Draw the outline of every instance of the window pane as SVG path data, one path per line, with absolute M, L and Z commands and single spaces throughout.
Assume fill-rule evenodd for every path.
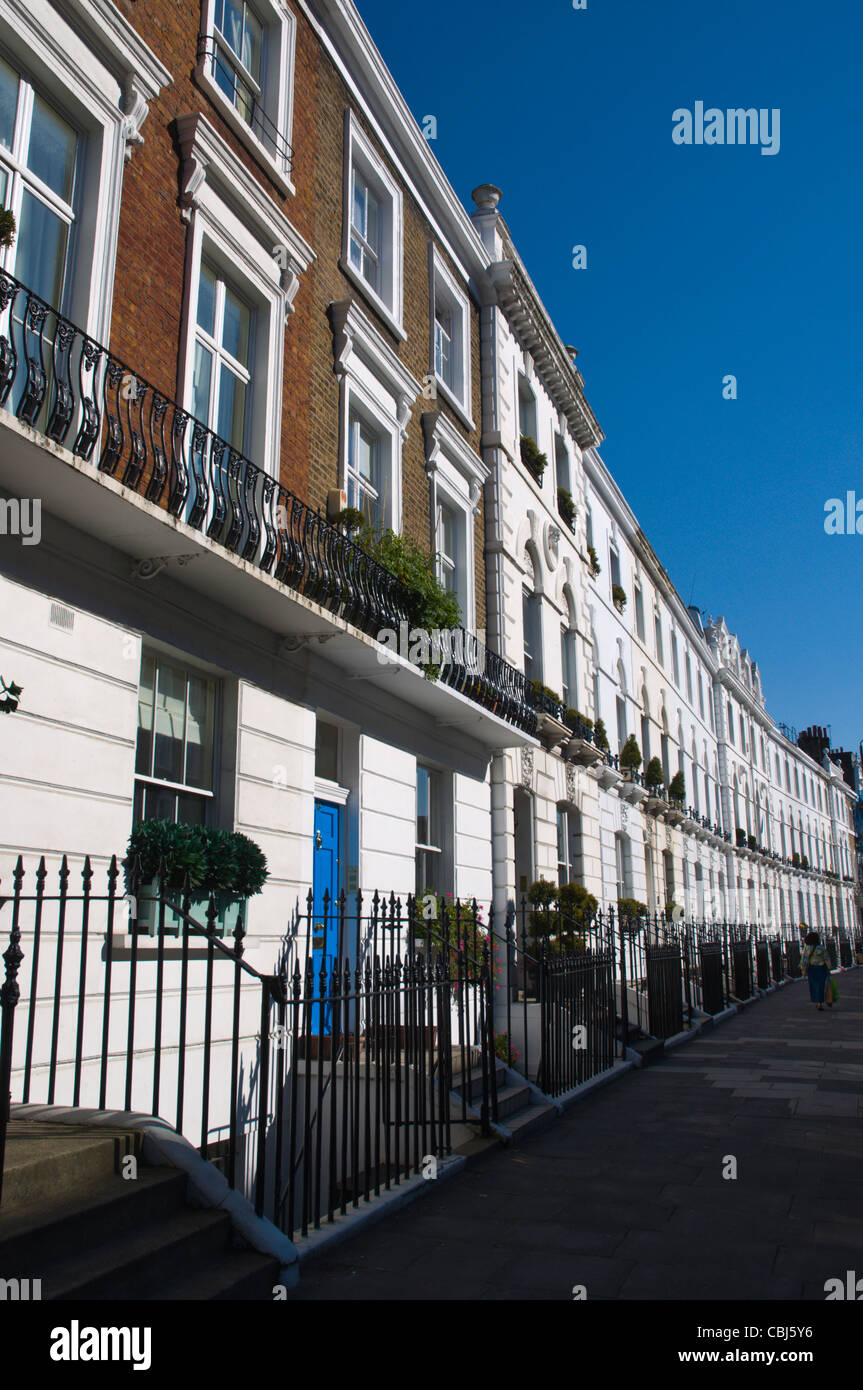
M 213 774 L 213 751 L 215 692 L 214 683 L 202 677 L 190 676 L 188 683 L 188 705 L 186 727 L 186 763 L 184 780 L 186 785 L 212 790 Z
M 430 829 L 430 774 L 426 768 L 417 767 L 417 823 L 416 838 L 418 843 L 425 844 L 432 843 L 429 837 Z
M 378 252 L 379 248 L 380 218 L 379 204 L 373 193 L 367 188 L 366 192 L 367 204 L 367 216 L 366 239 L 372 249 Z
M 253 13 L 247 7 L 245 18 L 245 29 L 242 56 L 243 63 L 260 86 L 262 43 L 262 27 Z
M 215 328 L 216 277 L 209 267 L 202 263 L 200 271 L 198 295 L 197 316 L 197 322 L 209 335 L 214 336 Z
M 152 657 L 145 656 L 142 660 L 138 700 L 138 728 L 136 750 L 136 774 L 151 775 L 154 689 L 155 679 L 155 664 Z
M 218 50 L 215 55 L 213 67 L 213 73 L 216 83 L 232 103 L 236 104 L 236 97 L 237 81 L 235 72 L 225 57 L 223 51 Z
M 242 33 L 243 29 L 242 14 L 242 5 L 238 5 L 232 0 L 217 0 L 216 17 L 216 24 L 236 55 L 240 57 L 242 50 Z
M 333 782 L 338 781 L 338 757 L 339 731 L 337 727 L 318 720 L 316 728 L 315 770 L 316 777 Z
M 176 819 L 178 823 L 190 825 L 203 825 L 207 822 L 208 799 L 180 793 L 176 797 Z
M 6 192 L 8 180 L 6 172 L 1 166 L 0 168 L 0 203 L 4 208 L 6 205 Z
M 26 190 L 23 195 L 20 224 L 15 241 L 16 253 L 15 273 L 31 290 L 52 306 L 59 307 L 62 294 L 68 238 L 68 225 L 43 203 Z
M 37 94 L 34 98 L 27 163 L 30 170 L 57 194 L 67 202 L 71 200 L 74 178 L 77 135 L 70 125 L 48 106 Z
M 199 342 L 195 346 L 195 358 L 193 376 L 193 391 L 192 412 L 200 420 L 206 424 L 210 424 L 210 410 L 212 367 L 212 353 Z
M 222 364 L 220 376 L 218 417 L 215 427 L 217 433 L 239 452 L 243 450 L 246 397 L 246 386 L 227 366 Z
M 250 327 L 250 310 L 227 286 L 225 292 L 224 319 L 222 334 L 222 344 L 225 350 L 244 366 L 248 366 Z
M 367 199 L 367 189 L 357 171 L 354 169 L 353 180 L 352 225 L 364 238 L 366 234 Z
M 0 144 L 11 150 L 15 125 L 19 83 L 18 74 L 0 57 Z
M 186 681 L 184 672 L 168 666 L 160 665 L 157 674 L 157 692 L 155 706 L 155 735 L 153 776 L 173 782 L 181 782 L 183 770 L 186 702 Z

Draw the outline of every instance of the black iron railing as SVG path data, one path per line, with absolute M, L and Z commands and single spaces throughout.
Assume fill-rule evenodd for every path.
M 231 941 L 217 939 L 217 902 L 211 897 L 204 922 L 190 916 L 188 883 L 181 904 L 159 884 L 157 929 L 139 930 L 134 864 L 126 867 L 130 892 L 123 895 L 117 858 L 108 867 L 104 890 L 96 890 L 90 859 L 74 872 L 65 856 L 54 876 L 42 860 L 31 874 L 19 858 L 14 874 L 8 928 L 0 1044 L 0 1192 L 10 1100 L 152 1113 L 172 1124 L 223 1170 L 230 1184 L 290 1235 L 301 1234 L 412 1176 L 451 1152 L 453 1122 L 476 1124 L 487 1134 L 497 1117 L 490 956 L 486 941 L 477 957 L 466 949 L 458 913 L 419 926 L 414 903 L 374 895 L 367 909 L 358 894 L 348 910 L 347 900 L 296 916 L 271 974 L 245 960 L 245 929 L 240 915 Z M 333 948 L 317 951 L 318 934 Z
M 404 584 L 335 526 L 319 514 L 10 275 L 0 271 L 0 404 L 53 442 L 66 445 L 75 454 L 280 583 L 327 608 L 373 637 L 411 623 L 414 597 Z M 447 642 L 439 677 L 441 681 L 530 735 L 536 732 L 539 697 L 524 676 L 465 629 L 455 629 Z

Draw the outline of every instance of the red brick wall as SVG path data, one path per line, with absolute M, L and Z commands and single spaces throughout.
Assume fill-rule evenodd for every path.
M 404 343 L 398 341 L 341 270 L 344 116 L 350 95 L 302 14 L 295 11 L 297 23 L 292 142 L 294 197 L 284 197 L 224 121 L 218 108 L 193 80 L 200 20 L 199 0 L 161 0 L 149 6 L 134 0 L 116 0 L 118 7 L 173 75 L 173 80 L 152 104 L 142 130 L 144 139 L 126 167 L 120 219 L 111 348 L 129 367 L 172 396 L 176 394 L 187 232 L 178 204 L 180 160 L 171 129 L 175 117 L 201 111 L 315 251 L 317 260 L 302 277 L 285 335 L 281 472 L 282 482 L 314 506 L 325 508 L 327 492 L 339 483 L 338 434 L 338 383 L 333 371 L 333 342 L 327 310 L 331 302 L 355 295 L 418 381 L 429 371 L 430 307 L 427 249 L 432 229 L 404 189 Z M 425 403 L 421 396 L 413 409 L 403 456 L 403 529 L 428 548 L 430 537 L 429 492 L 420 415 Z M 476 522 L 477 627 L 484 626 L 483 509 Z M 478 313 L 472 308 L 473 415 L 480 422 Z M 442 408 L 479 453 L 479 441 L 442 402 Z

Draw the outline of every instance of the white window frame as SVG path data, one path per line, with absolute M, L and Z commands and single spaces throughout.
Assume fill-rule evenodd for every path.
M 434 243 L 429 243 L 430 306 L 430 374 L 434 377 L 437 389 L 471 431 L 475 428 L 472 416 L 471 352 L 470 335 L 470 306 L 467 294 L 462 290 L 442 259 Z M 439 372 L 437 366 L 437 310 L 439 302 L 452 317 L 452 332 L 450 341 L 453 363 L 453 381 L 449 382 Z
M 462 517 L 463 559 L 463 577 L 461 589 L 457 593 L 462 610 L 462 625 L 470 632 L 475 632 L 475 518 L 482 499 L 484 485 L 489 476 L 489 468 L 467 443 L 446 415 L 438 412 L 424 412 L 422 419 L 426 457 L 426 470 L 430 480 L 430 502 L 433 521 L 432 548 L 437 555 L 439 503 L 442 499 Z
M 380 477 L 384 479 L 384 485 L 378 487 L 378 499 L 383 494 L 380 515 L 380 530 L 395 529 L 394 519 L 398 512 L 396 483 L 398 475 L 394 462 L 398 449 L 396 440 L 397 428 L 381 411 L 373 395 L 365 390 L 359 383 L 350 383 L 348 390 L 348 406 L 345 426 L 344 489 L 350 506 L 355 506 L 356 502 L 351 500 L 351 484 L 354 472 L 350 467 L 350 440 L 355 428 L 361 425 L 374 434 L 380 449 L 379 466 Z M 360 490 L 373 490 L 357 471 L 355 477 Z
M 348 107 L 345 116 L 342 250 L 339 266 L 386 322 L 400 340 L 406 340 L 403 323 L 403 215 L 401 191 L 360 126 L 352 110 Z M 351 262 L 350 251 L 353 199 L 353 177 L 356 166 L 378 200 L 380 212 L 379 288 L 373 287 Z
M 366 416 L 373 427 L 386 434 L 391 442 L 390 460 L 391 470 L 390 503 L 383 525 L 397 532 L 401 531 L 402 451 L 412 407 L 422 391 L 421 383 L 416 380 L 354 299 L 335 302 L 329 307 L 334 336 L 334 369 L 340 384 L 340 487 L 347 493 L 348 467 L 348 446 L 351 412 L 355 411 Z
M 142 668 L 145 658 L 154 661 L 154 690 L 153 727 L 151 731 L 150 765 L 152 766 L 155 750 L 155 698 L 158 687 L 158 673 L 161 667 L 168 667 L 183 674 L 186 680 L 186 700 L 188 696 L 188 677 L 196 677 L 209 683 L 213 692 L 213 721 L 210 778 L 210 787 L 197 787 L 183 780 L 173 781 L 155 776 L 152 772 L 142 773 L 137 772 L 137 751 L 139 726 L 136 726 L 134 782 L 133 794 L 136 799 L 139 787 L 160 789 L 179 795 L 185 795 L 206 804 L 205 822 L 211 823 L 218 790 L 222 708 L 222 689 L 220 681 L 209 671 L 187 661 L 185 657 L 174 658 L 157 649 L 145 647 L 141 655 L 141 667 L 138 678 L 138 692 L 140 697 Z M 188 743 L 184 738 L 184 754 Z
M 123 172 L 133 147 L 143 142 L 140 130 L 148 114 L 149 104 L 173 78 L 115 7 L 95 0 L 68 0 L 68 19 L 45 0 L 0 0 L 0 25 L 4 32 L 4 57 L 78 130 L 80 170 L 76 202 L 76 233 L 67 266 L 67 282 L 61 311 L 82 329 L 102 343 L 109 341 Z
M 254 370 L 256 354 L 256 310 L 250 306 L 249 367 L 240 362 L 222 344 L 226 292 L 228 288 L 237 293 L 233 279 L 228 272 L 212 264 L 210 268 L 216 277 L 214 315 L 214 335 L 200 325 L 196 311 L 194 327 L 195 346 L 200 345 L 209 353 L 212 366 L 210 390 L 206 421 L 211 429 L 216 430 L 217 405 L 221 387 L 222 366 L 227 367 L 235 379 L 243 383 L 247 392 L 244 414 L 244 437 L 237 449 L 245 455 L 249 431 L 250 419 L 254 406 Z M 199 285 L 202 264 L 198 265 Z
M 181 328 L 178 392 L 185 409 L 192 410 L 197 309 L 202 258 L 221 269 L 255 311 L 256 321 L 250 372 L 253 384 L 249 413 L 251 432 L 247 434 L 246 457 L 273 478 L 279 478 L 285 328 L 301 276 L 315 255 L 234 153 L 201 113 L 177 119 L 178 139 L 182 156 L 180 201 L 188 224 L 183 322 Z M 273 254 L 274 246 L 285 251 L 281 258 Z
M 86 138 L 53 99 L 53 93 L 45 99 L 41 84 L 35 85 L 14 61 L 10 65 L 19 79 L 11 149 L 0 147 L 0 168 L 8 180 L 3 195 L 4 205 L 13 212 L 17 228 L 21 226 L 24 193 L 54 216 L 66 229 L 66 249 L 60 294 L 49 297 L 51 304 L 62 310 L 71 277 L 77 228 L 79 193 Z M 36 96 L 44 99 L 56 116 L 67 124 L 76 137 L 72 188 L 68 199 L 46 185 L 30 167 L 28 158 Z M 20 237 L 16 235 L 11 246 L 0 251 L 0 266 L 15 274 Z M 23 315 L 24 305 L 19 303 L 18 307 Z
M 289 147 L 292 143 L 296 30 L 297 22 L 294 15 L 281 0 L 252 0 L 251 7 L 263 25 L 263 109 Z M 196 83 L 210 98 L 238 138 L 264 167 L 282 193 L 293 196 L 295 189 L 291 175 L 290 154 L 268 146 L 254 131 L 212 76 L 212 57 L 203 50 L 193 71 Z M 209 46 L 216 44 L 215 0 L 202 0 L 200 40 Z

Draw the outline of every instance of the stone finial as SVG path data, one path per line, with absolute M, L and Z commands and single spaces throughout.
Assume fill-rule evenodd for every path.
M 482 211 L 495 211 L 502 196 L 501 190 L 492 184 L 483 184 L 474 189 L 471 196 L 478 209 Z

